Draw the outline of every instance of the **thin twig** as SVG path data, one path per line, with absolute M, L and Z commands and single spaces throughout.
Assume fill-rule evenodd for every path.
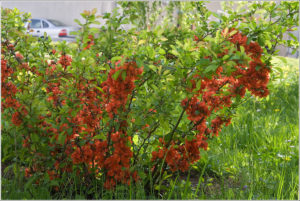
M 137 156 L 138 156 L 141 149 L 144 145 L 146 141 L 150 138 L 152 133 L 156 131 L 156 130 L 159 126 L 160 125 L 159 123 L 150 131 L 149 132 L 147 136 L 144 140 L 141 145 L 138 149 L 136 153 L 135 155 L 134 153 L 134 157 L 133 155 L 134 159 L 133 166 L 136 164 L 137 160 Z

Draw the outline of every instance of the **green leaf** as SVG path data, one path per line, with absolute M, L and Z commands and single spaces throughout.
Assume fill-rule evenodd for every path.
M 294 54 L 298 51 L 298 49 L 294 49 L 291 54 L 293 55 Z
M 190 141 L 194 139 L 196 139 L 196 137 L 191 135 L 188 135 L 187 138 L 188 141 Z
M 111 57 L 111 62 L 114 63 L 117 61 L 121 60 L 123 58 L 120 56 L 116 56 L 112 58 Z
M 266 39 L 265 41 L 262 37 L 258 37 L 258 41 L 259 45 L 264 46 L 264 45 L 266 41 Z
M 120 74 L 122 70 L 118 70 L 120 71 L 116 71 L 112 76 L 113 79 L 116 80 L 118 79 L 119 75 Z
M 66 78 L 62 77 L 59 78 L 67 83 L 68 82 L 69 82 Z
M 62 145 L 65 143 L 66 135 L 64 131 L 60 133 L 58 137 L 58 143 Z
M 122 71 L 122 74 L 121 75 L 123 80 L 125 81 L 126 77 L 126 71 Z
M 226 60 L 231 56 L 228 55 L 223 55 L 225 56 L 221 59 L 224 61 Z
M 141 179 L 145 179 L 147 176 L 143 171 L 139 171 L 138 174 L 139 175 Z
M 211 61 L 208 59 L 201 58 L 197 63 L 198 64 L 203 66 L 207 66 Z
M 104 134 L 102 133 L 100 134 L 98 134 L 93 137 L 93 139 L 98 139 L 105 140 L 106 138 Z
M 230 36 L 232 36 L 237 33 L 237 30 L 234 30 L 230 32 L 229 35 Z
M 31 137 L 32 141 L 36 143 L 37 142 L 39 142 L 39 136 L 37 134 L 33 133 L 32 135 L 31 133 Z
M 208 66 L 204 71 L 204 73 L 212 72 L 216 71 L 216 70 L 218 67 L 218 65 L 214 64 L 212 64 Z
M 262 66 L 257 66 L 255 67 L 256 71 L 257 71 L 262 68 L 260 67 Z
M 134 137 L 132 139 L 133 143 L 137 145 L 139 141 L 139 136 L 138 135 L 134 135 Z
M 172 49 L 170 53 L 171 53 L 176 56 L 179 56 L 180 55 L 178 51 L 176 49 Z
M 242 46 L 240 46 L 240 50 L 242 54 L 243 53 L 245 52 L 245 48 Z
M 169 40 L 165 37 L 161 37 L 160 40 L 162 41 L 166 41 Z
M 163 55 L 167 54 L 166 53 L 164 49 L 159 49 L 159 54 Z
M 96 87 L 97 89 L 103 93 L 104 92 L 103 89 L 97 86 Z
M 146 43 L 146 40 L 140 40 L 138 43 L 138 45 L 140 45 Z
M 252 40 L 252 38 L 250 36 L 247 40 L 247 45 L 249 45 Z
M 201 80 L 198 80 L 196 84 L 196 88 L 198 91 L 201 87 Z
M 161 126 L 165 131 L 168 130 L 169 130 L 169 124 L 167 120 L 164 119 L 160 121 Z
M 268 47 L 269 48 L 271 49 L 272 48 L 272 44 L 270 40 L 266 40 L 265 43 Z
M 292 33 L 288 33 L 289 36 L 293 38 L 293 40 L 298 41 L 297 37 L 293 34 Z
M 75 21 L 78 25 L 82 26 L 81 22 L 77 19 L 74 19 L 74 23 Z
M 140 59 L 136 59 L 138 60 L 136 61 L 137 65 L 139 68 L 143 66 L 143 61 L 140 60 Z
M 157 67 L 151 64 L 150 63 L 149 68 L 155 72 L 156 72 Z

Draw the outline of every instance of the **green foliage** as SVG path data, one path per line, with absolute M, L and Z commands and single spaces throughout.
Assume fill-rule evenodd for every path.
M 22 123 L 20 127 L 12 123 L 11 118 L 15 112 L 22 112 L 22 108 L 4 108 L 2 114 L 1 146 L 3 171 L 2 194 L 4 199 L 178 199 L 220 198 L 265 199 L 297 199 L 298 179 L 297 164 L 298 149 L 291 147 L 297 145 L 297 138 L 295 134 L 298 129 L 294 107 L 297 101 L 297 83 L 293 81 L 296 77 L 285 74 L 280 65 L 288 63 L 282 57 L 273 57 L 276 53 L 275 49 L 280 43 L 298 49 L 299 43 L 293 35 L 291 40 L 284 40 L 283 34 L 298 26 L 299 12 L 299 2 L 247 2 L 239 3 L 236 11 L 231 10 L 234 3 L 224 3 L 224 10 L 229 16 L 208 11 L 204 2 L 156 2 L 151 3 L 147 2 L 119 2 L 122 12 L 117 9 L 104 15 L 105 25 L 98 29 L 89 26 L 99 24 L 96 10 L 84 11 L 81 15 L 85 21 L 74 20 L 83 28 L 76 33 L 77 37 L 76 43 L 52 42 L 50 37 L 38 39 L 25 34 L 24 23 L 31 17 L 27 14 L 22 14 L 16 9 L 2 9 L 1 30 L 2 58 L 13 71 L 6 81 L 14 84 L 18 90 L 14 98 L 29 112 L 22 117 Z M 181 145 L 187 140 L 193 140 L 196 134 L 181 105 L 181 101 L 192 96 L 193 92 L 187 91 L 194 76 L 198 73 L 210 80 L 215 75 L 219 66 L 223 66 L 223 76 L 230 76 L 235 70 L 235 66 L 239 64 L 247 66 L 250 60 L 243 47 L 238 47 L 225 38 L 236 34 L 237 30 L 248 36 L 249 42 L 254 41 L 259 43 L 263 50 L 262 60 L 269 67 L 273 66 L 269 87 L 272 94 L 260 103 L 248 93 L 250 101 L 243 103 L 242 107 L 237 107 L 241 100 L 237 98 L 232 107 L 222 109 L 217 115 L 236 116 L 232 126 L 226 128 L 220 138 L 210 139 L 210 151 L 201 153 L 203 157 L 194 168 L 198 168 L 200 176 L 194 188 L 190 171 L 185 182 L 179 177 L 183 175 L 178 171 L 173 172 L 166 164 L 165 159 L 155 162 L 151 153 L 160 146 L 159 137 L 170 143 L 173 139 Z M 61 171 L 73 162 L 67 151 L 67 146 L 72 143 L 81 148 L 90 143 L 107 141 L 110 147 L 112 128 L 118 131 L 123 120 L 127 122 L 126 133 L 134 142 L 127 141 L 127 145 L 133 153 L 130 163 L 130 171 L 136 171 L 140 179 L 136 182 L 131 178 L 130 185 L 118 184 L 114 190 L 104 189 L 108 169 L 94 167 L 90 168 L 87 164 L 74 164 L 69 172 Z M 103 111 L 96 134 L 90 137 L 86 131 L 81 131 L 75 139 L 69 140 L 75 126 L 69 120 L 77 115 L 87 103 L 80 102 L 80 84 L 85 83 L 87 91 L 98 89 L 97 99 L 103 101 L 104 88 L 103 84 L 110 76 L 115 81 L 121 80 L 126 81 L 130 75 L 123 68 L 108 74 L 128 62 L 136 62 L 138 68 L 143 70 L 142 75 L 134 81 L 135 88 L 128 96 L 128 101 L 111 119 L 108 112 Z M 222 195 L 203 190 L 209 187 L 207 177 L 215 174 L 222 186 Z M 232 176 L 237 180 L 242 175 L 238 190 L 226 189 L 223 179 Z M 52 83 L 59 84 L 59 101 L 54 102 L 54 92 L 49 89 Z M 60 161 L 57 179 L 51 177 L 58 157 Z M 264 170 L 274 163 L 274 170 L 268 176 Z M 41 116 L 45 118 L 45 123 L 50 131 L 41 128 Z M 197 81 L 195 91 L 201 89 L 201 81 Z M 69 59 L 73 60 L 68 66 L 61 59 Z M 208 21 L 211 16 L 217 17 L 218 21 Z M 115 148 L 107 152 L 107 157 L 113 153 Z M 244 185 L 251 186 L 246 190 L 241 190 Z M 125 30 L 123 25 L 129 25 L 130 29 Z M 42 171 L 33 171 L 38 166 Z M 82 128 L 88 129 L 87 122 Z M 177 9 L 177 19 L 173 16 Z M 292 140 L 285 144 L 281 143 L 287 140 Z M 293 182 L 287 187 L 288 180 Z M 28 68 L 21 67 L 28 63 Z M 29 172 L 33 175 L 24 177 Z M 57 136 L 53 130 L 57 130 Z M 225 55 L 219 56 L 226 51 Z

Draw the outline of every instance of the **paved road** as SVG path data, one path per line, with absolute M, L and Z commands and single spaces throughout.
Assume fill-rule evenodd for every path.
M 55 42 L 61 41 L 65 41 L 69 43 L 70 42 L 76 42 L 76 38 L 52 38 L 52 41 Z

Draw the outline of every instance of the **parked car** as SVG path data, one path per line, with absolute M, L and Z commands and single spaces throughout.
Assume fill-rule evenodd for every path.
M 72 34 L 72 32 L 77 31 L 81 28 L 80 27 L 68 26 L 61 22 L 57 20 L 40 18 L 33 18 L 25 24 L 28 33 L 36 37 L 44 37 L 44 33 L 46 33 L 48 37 L 49 35 L 54 41 L 57 40 L 64 40 L 75 39 L 75 35 Z

